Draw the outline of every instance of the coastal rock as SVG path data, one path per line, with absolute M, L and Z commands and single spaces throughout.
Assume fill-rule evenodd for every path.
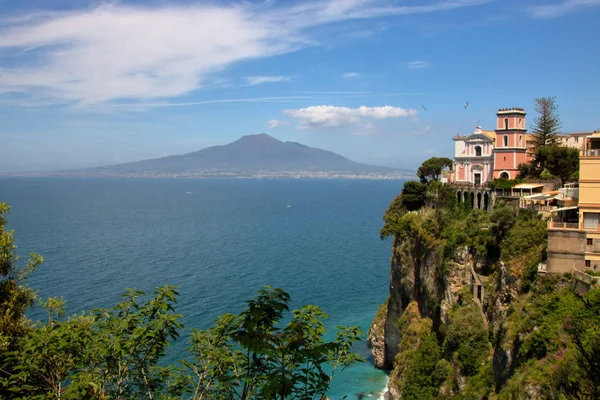
M 380 368 L 385 368 L 385 326 L 388 304 L 388 300 L 379 307 L 379 308 L 369 330 L 367 338 L 367 345 L 372 351 L 375 367 Z

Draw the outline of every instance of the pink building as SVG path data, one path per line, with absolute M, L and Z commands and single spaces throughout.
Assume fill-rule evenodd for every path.
M 525 126 L 525 110 L 520 108 L 498 109 L 497 116 L 497 125 L 495 131 L 487 131 L 478 126 L 472 135 L 466 136 L 457 135 L 453 138 L 455 146 L 452 182 L 461 184 L 476 185 L 484 185 L 496 178 L 515 179 L 519 173 L 519 163 L 530 163 L 530 156 L 527 151 L 528 136 Z
M 525 109 L 517 108 L 510 109 L 500 109 L 497 114 L 496 140 L 493 153 L 494 157 L 493 178 L 498 178 L 515 179 L 519 173 L 518 165 L 530 162 L 530 156 L 527 151 L 527 132 L 525 122 Z
M 466 136 L 456 136 L 453 138 L 455 146 L 454 162 L 453 166 L 454 176 L 454 182 L 458 183 L 480 185 L 484 184 L 490 181 L 493 174 L 493 166 L 494 162 L 493 155 L 495 132 L 491 131 L 483 131 L 479 125 L 472 135 Z

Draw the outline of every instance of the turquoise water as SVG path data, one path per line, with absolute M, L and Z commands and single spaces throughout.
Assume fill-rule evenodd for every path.
M 186 328 L 207 328 L 219 314 L 242 311 L 245 302 L 266 284 L 284 289 L 292 295 L 292 307 L 316 303 L 329 314 L 328 325 L 360 325 L 366 333 L 379 304 L 385 300 L 388 292 L 390 241 L 380 241 L 381 216 L 403 184 L 398 181 L 310 180 L 252 180 L 66 179 L 0 178 L 0 200 L 10 203 L 9 227 L 15 229 L 20 253 L 36 252 L 44 255 L 45 261 L 29 282 L 43 296 L 65 296 L 69 313 L 114 305 L 128 287 L 150 292 L 157 286 L 167 284 L 179 286 L 181 295 L 177 311 L 183 314 Z M 356 351 L 368 358 L 367 363 L 352 367 L 337 378 L 329 394 L 330 398 L 355 398 L 360 392 L 377 394 L 385 385 L 386 374 L 373 368 L 369 352 L 364 342 L 356 346 Z M 171 349 L 168 358 L 178 359 L 184 356 L 187 340 L 185 331 Z M 35 309 L 29 314 L 35 318 L 43 315 Z

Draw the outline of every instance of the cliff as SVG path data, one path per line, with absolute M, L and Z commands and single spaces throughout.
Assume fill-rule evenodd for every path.
M 377 367 L 391 370 L 387 397 L 395 399 L 473 398 L 523 398 L 528 399 L 559 398 L 559 394 L 576 393 L 575 398 L 594 398 L 594 383 L 589 383 L 588 389 L 574 389 L 568 378 L 576 368 L 579 376 L 586 377 L 585 359 L 576 345 L 578 332 L 563 324 L 566 319 L 588 307 L 570 289 L 570 277 L 537 276 L 537 265 L 541 261 L 546 243 L 546 223 L 534 215 L 505 206 L 498 206 L 491 214 L 469 209 L 458 203 L 451 188 L 432 184 L 424 189 L 424 199 L 420 207 L 413 207 L 416 198 L 401 195 L 393 201 L 385 216 L 382 237 L 393 236 L 390 270 L 389 298 L 379 309 L 369 332 L 368 342 L 372 350 Z M 590 333 L 598 345 L 591 345 L 590 353 L 600 355 L 600 335 Z

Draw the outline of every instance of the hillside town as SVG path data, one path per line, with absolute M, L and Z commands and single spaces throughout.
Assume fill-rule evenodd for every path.
M 532 179 L 523 176 L 523 169 L 527 170 L 535 160 L 535 140 L 526 127 L 526 111 L 522 108 L 507 108 L 497 110 L 495 130 L 486 130 L 478 125 L 470 135 L 454 135 L 454 156 L 451 169 L 444 171 L 442 181 L 456 188 L 458 201 L 463 202 L 474 208 L 490 211 L 496 202 L 502 201 L 523 209 L 528 209 L 548 220 L 548 236 L 547 257 L 538 268 L 539 273 L 557 274 L 572 273 L 584 291 L 594 284 L 600 283 L 600 277 L 596 276 L 600 268 L 600 130 L 581 132 L 556 134 L 553 145 L 575 149 L 579 152 L 579 170 L 564 183 L 555 177 L 548 179 Z

